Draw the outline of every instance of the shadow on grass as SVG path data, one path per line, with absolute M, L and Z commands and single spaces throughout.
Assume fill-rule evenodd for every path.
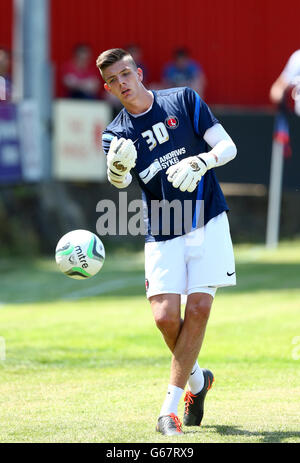
M 127 258 L 123 257 L 119 260 L 115 258 L 105 263 L 103 269 L 93 278 L 82 281 L 74 280 L 63 275 L 52 261 L 30 261 L 10 260 L 8 264 L 1 262 L 0 267 L 1 280 L 0 295 L 0 304 L 22 304 L 61 301 L 74 301 L 89 298 L 100 300 L 115 297 L 145 297 L 143 261 L 136 259 L 134 254 Z M 221 288 L 222 294 L 238 294 L 268 290 L 275 291 L 286 289 L 300 289 L 300 263 L 239 263 L 236 268 L 237 276 L 237 287 Z
M 245 439 L 249 438 L 258 437 L 259 443 L 280 443 L 287 439 L 295 438 L 300 439 L 300 431 L 250 431 L 246 429 L 242 429 L 237 426 L 217 425 L 207 425 L 202 428 L 201 432 L 199 429 L 195 430 L 185 430 L 185 434 L 203 433 L 203 430 L 213 431 L 222 436 L 239 436 L 242 438 L 242 442 L 245 442 Z

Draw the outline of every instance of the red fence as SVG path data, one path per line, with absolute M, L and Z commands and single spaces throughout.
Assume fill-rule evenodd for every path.
M 280 72 L 291 52 L 300 47 L 299 23 L 300 11 L 300 0 L 249 0 L 245 3 L 241 0 L 154 0 L 150 1 L 138 0 L 115 0 L 111 2 L 102 0 L 50 0 L 51 8 L 51 54 L 56 70 L 59 91 L 59 71 L 63 62 L 69 58 L 72 46 L 79 41 L 91 43 L 96 57 L 99 52 L 108 48 L 123 46 L 131 42 L 136 42 L 141 45 L 152 79 L 158 80 L 163 66 L 170 56 L 174 47 L 185 45 L 191 50 L 192 54 L 203 66 L 207 75 L 208 85 L 205 99 L 210 103 L 252 105 L 264 105 L 269 103 L 268 96 L 270 85 Z M 10 20 L 11 0 L 0 0 L 0 43 L 10 43 L 10 29 L 8 25 Z

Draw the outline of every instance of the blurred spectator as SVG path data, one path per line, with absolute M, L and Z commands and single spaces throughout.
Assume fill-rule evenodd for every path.
M 287 62 L 284 68 L 279 76 L 272 85 L 270 91 L 270 100 L 275 104 L 281 103 L 285 93 L 287 91 L 288 87 L 292 86 L 298 82 L 300 78 L 300 49 L 292 53 Z
M 141 48 L 138 44 L 133 43 L 124 48 L 126 49 L 125 50 L 129 52 L 133 58 L 138 67 L 142 69 L 143 71 L 143 81 L 146 86 L 149 80 L 149 75 L 147 67 L 145 64 L 143 60 L 143 54 Z
M 0 101 L 11 101 L 12 91 L 12 83 L 10 73 L 10 54 L 8 50 L 2 47 L 0 47 Z
M 99 74 L 95 66 L 90 46 L 86 44 L 79 44 L 74 47 L 72 59 L 64 65 L 62 80 L 65 91 L 65 95 L 67 98 L 90 99 L 95 99 L 99 98 L 99 93 L 100 83 Z
M 206 81 L 204 73 L 202 67 L 197 62 L 190 58 L 188 50 L 185 48 L 179 48 L 174 51 L 174 60 L 166 65 L 163 71 L 163 85 L 167 87 L 176 87 L 187 86 L 193 88 L 196 92 L 203 98 Z

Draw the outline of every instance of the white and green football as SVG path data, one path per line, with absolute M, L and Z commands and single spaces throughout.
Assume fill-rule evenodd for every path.
M 56 247 L 55 254 L 55 260 L 60 270 L 69 277 L 76 279 L 87 279 L 97 274 L 103 266 L 105 258 L 105 250 L 102 242 L 98 236 L 87 230 L 78 229 L 65 234 L 59 241 Z

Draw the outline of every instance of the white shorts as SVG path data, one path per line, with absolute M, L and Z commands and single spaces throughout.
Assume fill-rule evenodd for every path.
M 214 297 L 217 287 L 232 286 L 236 285 L 235 262 L 227 214 L 224 212 L 209 221 L 205 226 L 190 233 L 170 240 L 155 242 L 149 242 L 145 244 L 145 281 L 147 298 L 159 294 L 171 293 L 187 295 L 197 292 L 204 292 L 210 294 Z

